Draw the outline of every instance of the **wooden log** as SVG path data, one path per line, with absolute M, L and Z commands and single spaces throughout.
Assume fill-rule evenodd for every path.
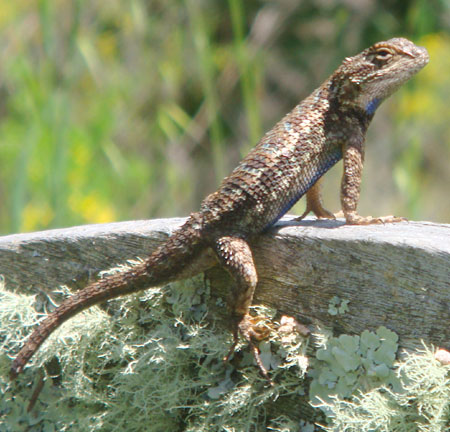
M 382 324 L 400 335 L 400 347 L 411 349 L 421 345 L 421 341 L 450 349 L 450 225 L 421 222 L 364 226 L 347 226 L 340 220 L 333 221 L 308 219 L 297 223 L 286 217 L 272 229 L 252 243 L 259 279 L 254 303 L 262 303 L 276 308 L 280 313 L 294 316 L 302 323 L 332 327 L 336 333 L 360 334 L 364 329 L 374 330 Z M 137 257 L 146 257 L 178 227 L 184 222 L 183 218 L 92 225 L 0 237 L 0 275 L 4 276 L 7 288 L 26 293 L 44 291 L 50 292 L 60 285 L 67 285 L 76 289 L 85 286 L 98 272 Z M 219 267 L 206 272 L 219 296 L 229 291 L 230 279 Z M 331 316 L 328 311 L 331 299 L 335 296 L 348 301 L 349 311 L 343 315 Z

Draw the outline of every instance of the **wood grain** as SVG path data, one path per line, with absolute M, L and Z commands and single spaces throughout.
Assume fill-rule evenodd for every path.
M 273 306 L 281 313 L 293 316 L 305 324 L 331 327 L 337 333 L 359 334 L 365 329 L 373 330 L 382 324 L 397 333 L 402 347 L 412 349 L 421 345 L 421 340 L 446 349 L 450 348 L 450 226 L 419 222 L 366 226 L 349 226 L 337 221 L 307 219 L 301 222 L 294 222 L 287 216 L 270 231 L 251 244 L 257 266 L 259 281 L 254 302 Z M 8 289 L 26 293 L 45 291 L 49 292 L 64 284 L 77 289 L 84 286 L 101 271 L 137 257 L 145 257 L 168 237 L 185 219 L 178 218 L 93 225 L 0 237 L 0 273 L 4 278 Z M 214 267 L 206 273 L 217 296 L 226 295 L 232 282 L 223 270 Z M 328 312 L 329 302 L 335 296 L 349 301 L 349 311 L 343 315 L 331 316 Z

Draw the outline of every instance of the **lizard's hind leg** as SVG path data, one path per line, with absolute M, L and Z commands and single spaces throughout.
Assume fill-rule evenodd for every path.
M 331 219 L 335 219 L 335 215 L 323 207 L 321 192 L 321 183 L 322 179 L 319 179 L 306 193 L 306 208 L 303 214 L 299 217 L 294 220 L 299 221 L 301 220 L 312 211 L 316 217 L 320 219 L 324 218 Z
M 251 250 L 247 242 L 243 239 L 238 237 L 224 236 L 217 240 L 214 248 L 219 260 L 220 264 L 229 272 L 236 282 L 236 286 L 233 291 L 232 306 L 233 327 L 234 341 L 229 353 L 224 360 L 227 360 L 235 350 L 239 332 L 248 343 L 253 355 L 262 375 L 272 384 L 267 370 L 262 363 L 258 349 L 252 339 L 260 340 L 267 335 L 259 331 L 254 318 L 249 315 L 249 309 L 251 305 L 257 281 L 257 275 Z

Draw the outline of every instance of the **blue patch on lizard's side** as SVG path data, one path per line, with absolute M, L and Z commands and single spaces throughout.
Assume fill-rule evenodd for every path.
M 277 222 L 280 218 L 286 214 L 289 210 L 314 184 L 320 177 L 339 161 L 342 157 L 342 153 L 341 148 L 337 147 L 333 153 L 329 155 L 329 158 L 323 161 L 323 165 L 318 167 L 317 171 L 315 173 L 298 193 L 282 208 L 277 216 L 263 228 L 264 231 L 268 229 Z
M 381 100 L 377 98 L 374 98 L 374 99 L 367 103 L 366 107 L 365 108 L 367 114 L 369 115 L 373 115 L 381 102 Z

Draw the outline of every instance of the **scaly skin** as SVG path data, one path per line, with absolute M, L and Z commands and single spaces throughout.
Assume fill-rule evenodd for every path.
M 193 262 L 204 249 L 210 248 L 214 251 L 220 264 L 229 271 L 236 283 L 232 307 L 235 326 L 235 342 L 239 332 L 248 342 L 262 374 L 269 379 L 252 339 L 260 336 L 253 326 L 249 311 L 257 281 L 257 274 L 248 241 L 270 227 L 279 219 L 306 193 L 307 197 L 307 209 L 303 216 L 312 210 L 318 217 L 333 218 L 333 214 L 322 207 L 318 179 L 341 159 L 345 162 L 341 188 L 341 203 L 347 224 L 360 224 L 396 222 L 404 219 L 391 216 L 373 218 L 359 216 L 356 211 L 359 195 L 364 155 L 364 141 L 368 126 L 379 104 L 427 64 L 429 58 L 426 50 L 403 38 L 395 38 L 372 46 L 354 57 L 346 58 L 338 69 L 317 89 L 274 126 L 228 177 L 224 179 L 217 192 L 205 198 L 198 213 L 193 213 L 181 228 L 141 264 L 126 272 L 105 278 L 88 286 L 67 299 L 36 328 L 18 354 L 12 365 L 11 377 L 18 375 L 42 343 L 58 326 L 80 311 L 100 302 L 184 277 Z

